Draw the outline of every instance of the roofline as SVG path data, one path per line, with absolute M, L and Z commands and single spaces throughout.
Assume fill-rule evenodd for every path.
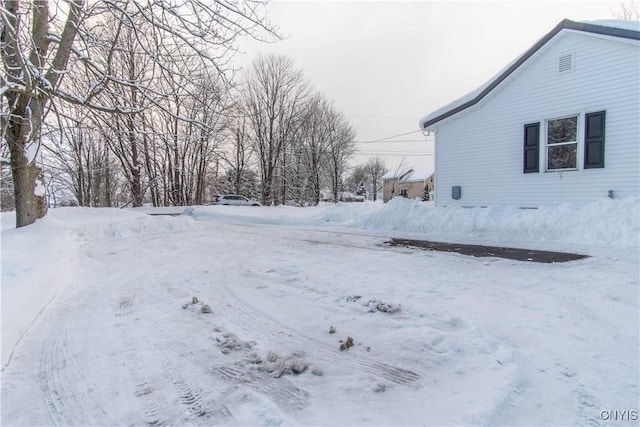
M 635 40 L 640 40 L 640 32 L 632 30 L 619 28 L 609 27 L 588 23 L 582 23 L 564 19 L 555 27 L 527 51 L 515 62 L 482 91 L 472 99 L 422 124 L 422 128 L 424 129 L 476 104 L 481 100 L 547 43 L 561 31 L 565 29 L 617 37 Z
M 398 180 L 404 182 L 420 182 L 428 179 L 434 175 L 435 171 L 431 169 L 423 170 L 415 170 L 414 168 L 410 168 L 407 170 L 402 172 L 396 171 L 393 176 L 385 178 L 385 176 L 393 172 L 389 172 L 382 177 L 383 179 L 388 180 Z M 423 178 L 419 178 L 421 172 L 427 172 L 428 174 Z M 413 174 L 417 174 L 418 176 L 417 178 L 413 177 Z

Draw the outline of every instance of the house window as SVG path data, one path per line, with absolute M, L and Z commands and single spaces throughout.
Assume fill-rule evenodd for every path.
M 547 171 L 573 169 L 577 169 L 578 137 L 578 115 L 556 119 L 547 120 L 546 144 L 547 152 Z
M 400 196 L 402 197 L 406 197 L 404 198 L 408 197 L 407 189 L 405 188 L 401 189 L 400 190 Z
M 541 131 L 542 126 L 540 122 L 524 124 L 524 173 L 539 173 L 539 160 L 543 160 L 540 154 L 541 150 L 546 156 L 547 165 L 545 170 L 549 171 L 576 170 L 581 167 L 578 163 L 578 152 L 583 154 L 583 169 L 600 168 L 605 168 L 605 150 L 606 110 L 588 113 L 560 118 L 545 120 L 546 131 Z M 579 122 L 584 122 L 582 136 L 578 131 Z

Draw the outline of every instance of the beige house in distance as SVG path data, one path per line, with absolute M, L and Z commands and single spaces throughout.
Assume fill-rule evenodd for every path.
M 382 177 L 383 181 L 383 202 L 386 203 L 392 198 L 397 197 L 402 197 L 412 199 L 427 200 L 425 196 L 434 190 L 433 179 L 434 172 L 431 170 L 416 171 L 413 169 L 401 169 L 403 170 L 389 172 Z

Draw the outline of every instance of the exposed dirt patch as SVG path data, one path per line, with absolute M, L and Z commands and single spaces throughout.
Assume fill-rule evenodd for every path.
M 448 252 L 452 252 L 479 257 L 496 257 L 529 262 L 547 263 L 564 262 L 572 261 L 587 258 L 588 255 L 536 250 L 478 245 L 458 244 L 422 240 L 402 239 L 393 238 L 385 244 L 392 246 L 401 246 L 405 247 Z

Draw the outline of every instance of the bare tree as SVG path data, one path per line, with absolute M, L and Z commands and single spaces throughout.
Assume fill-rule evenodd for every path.
M 365 169 L 364 165 L 357 165 L 352 168 L 347 181 L 347 190 L 358 195 L 363 195 L 366 193 L 369 182 L 369 177 Z
M 278 203 L 276 184 L 276 174 L 285 154 L 285 150 L 295 136 L 300 122 L 301 108 L 310 91 L 300 70 L 296 69 L 292 60 L 287 56 L 258 56 L 245 76 L 246 82 L 243 105 L 244 113 L 247 117 L 252 145 L 258 161 L 261 178 L 261 200 L 263 204 Z M 284 193 L 280 199 L 284 202 L 286 197 Z
M 413 173 L 413 169 L 407 166 L 406 158 L 402 156 L 402 158 L 398 165 L 394 171 L 393 176 L 391 180 L 391 186 L 389 196 L 389 200 L 395 197 L 397 188 L 400 184 L 406 181 Z
M 83 0 L 69 1 L 69 13 L 58 37 L 51 37 L 48 1 L 36 0 L 26 6 L 15 0 L 4 0 L 1 7 L 2 31 L 0 39 L 0 48 L 2 55 L 4 76 L 0 74 L 0 92 L 4 97 L 2 108 L 0 128 L 10 150 L 16 209 L 16 227 L 32 224 L 36 219 L 46 215 L 47 210 L 42 170 L 38 164 L 41 126 L 51 93 L 56 91 L 72 50 L 72 44 L 77 34 L 83 5 Z M 53 39 L 59 41 L 54 49 L 50 49 Z M 30 22 L 31 28 L 25 28 Z
M 371 185 L 371 189 L 373 196 L 373 201 L 376 201 L 378 193 L 381 191 L 383 184 L 382 177 L 387 171 L 384 161 L 377 156 L 369 159 L 364 166 L 365 171 L 369 177 Z
M 301 132 L 304 137 L 302 147 L 305 156 L 307 168 L 305 174 L 310 181 L 311 201 L 314 205 L 319 204 L 320 200 L 322 185 L 322 173 L 327 163 L 328 159 L 327 153 L 331 140 L 331 133 L 329 116 L 332 111 L 331 103 L 322 95 L 318 93 L 311 97 L 305 108 L 306 113 L 304 117 Z
M 189 120 L 182 122 L 182 130 L 179 135 L 181 142 L 182 155 L 181 172 L 182 182 L 181 187 L 183 192 L 181 200 L 184 204 L 202 204 L 205 198 L 206 180 L 214 159 L 220 156 L 218 152 L 223 144 L 224 132 L 228 127 L 229 119 L 226 115 L 231 112 L 232 105 L 228 97 L 228 91 L 216 75 L 205 70 L 193 76 L 191 86 L 192 94 L 187 96 L 187 100 L 185 104 L 186 114 Z
M 95 31 L 101 38 L 103 49 L 94 49 L 95 64 L 99 63 L 108 70 L 110 79 L 129 83 L 122 86 L 107 84 L 106 90 L 94 97 L 101 106 L 116 110 L 122 105 L 132 106 L 132 110 L 124 114 L 114 114 L 110 111 L 94 110 L 93 115 L 101 124 L 106 133 L 113 134 L 113 138 L 109 138 L 112 149 L 120 163 L 130 191 L 130 201 L 133 206 L 142 206 L 145 189 L 143 160 L 144 156 L 142 127 L 145 120 L 145 111 L 149 106 L 147 93 L 152 90 L 149 86 L 138 84 L 149 78 L 149 68 L 155 64 L 137 45 L 137 31 L 148 26 L 145 22 L 138 20 L 135 25 L 119 25 L 119 31 L 112 33 L 108 31 Z M 92 78 L 84 73 L 82 83 L 88 87 L 93 83 Z M 111 18 L 107 20 L 118 28 L 118 22 Z M 78 85 L 79 79 L 74 79 L 73 85 Z M 83 92 L 77 89 L 73 92 Z
M 250 167 L 250 159 L 251 155 L 250 148 L 250 143 L 248 137 L 248 132 L 247 117 L 237 116 L 230 123 L 226 131 L 228 143 L 228 152 L 221 154 L 221 159 L 230 168 L 228 173 L 231 177 L 233 193 L 238 194 L 243 194 L 243 183 Z
M 4 144 L 0 146 L 0 207 L 1 211 L 15 210 L 13 180 L 11 174 L 8 147 Z
M 115 177 L 115 170 L 110 159 L 108 147 L 101 135 L 92 128 L 86 126 L 78 116 L 74 117 L 70 115 L 77 108 L 65 114 L 58 123 L 58 127 L 51 131 L 43 144 L 46 165 L 45 172 L 49 172 L 56 185 L 51 185 L 47 182 L 48 189 L 52 189 L 59 193 L 66 193 L 60 186 L 72 189 L 78 206 L 111 206 L 115 192 L 115 186 L 119 180 Z M 54 207 L 59 197 L 47 190 L 47 196 L 54 196 Z
M 639 21 L 640 19 L 640 0 L 627 0 L 627 3 L 620 3 L 616 11 L 612 11 L 614 16 L 618 19 L 626 20 Z
M 339 202 L 339 192 L 342 191 L 342 184 L 348 169 L 348 161 L 355 151 L 355 145 L 354 140 L 356 133 L 355 129 L 348 123 L 343 115 L 332 107 L 328 116 L 327 125 L 330 130 L 330 141 L 327 150 L 327 164 L 326 171 L 328 178 L 328 182 L 332 192 L 334 203 Z
M 15 186 L 16 222 L 17 227 L 28 225 L 46 214 L 42 170 L 37 164 L 40 147 L 42 123 L 49 108 L 55 109 L 62 101 L 102 111 L 128 115 L 122 123 L 120 138 L 127 138 L 132 151 L 138 148 L 133 142 L 142 121 L 134 117 L 146 105 L 162 106 L 158 101 L 165 95 L 152 89 L 153 80 L 145 73 L 117 74 L 111 60 L 122 50 L 122 35 L 132 31 L 132 46 L 126 47 L 136 55 L 145 55 L 156 69 L 164 69 L 166 65 L 182 60 L 182 53 L 193 62 L 193 58 L 224 76 L 229 69 L 230 54 L 234 51 L 238 37 L 274 33 L 262 17 L 264 2 L 251 0 L 206 2 L 201 0 L 167 1 L 119 0 L 98 0 L 90 2 L 71 0 L 64 2 L 41 0 L 26 2 L 3 0 L 0 9 L 2 28 L 0 43 L 4 73 L 0 74 L 1 115 L 0 130 L 10 150 L 12 173 Z M 61 84 L 63 77 L 71 73 L 83 73 L 86 84 L 77 92 Z M 137 187 L 143 185 L 136 175 L 143 165 L 135 163 L 132 169 L 131 183 L 136 205 L 140 201 Z M 110 45 L 97 35 L 106 28 L 113 34 Z M 177 56 L 173 46 L 183 47 Z M 126 91 L 132 95 L 127 98 L 120 98 Z M 96 54 L 96 50 L 105 54 L 100 59 Z M 51 14 L 50 8 L 60 8 Z
M 235 167 L 230 167 L 227 171 L 217 178 L 214 182 L 215 188 L 218 193 L 227 194 L 240 194 L 253 199 L 257 199 L 260 195 L 259 184 L 259 178 L 257 172 L 249 168 L 245 168 L 240 175 Z

